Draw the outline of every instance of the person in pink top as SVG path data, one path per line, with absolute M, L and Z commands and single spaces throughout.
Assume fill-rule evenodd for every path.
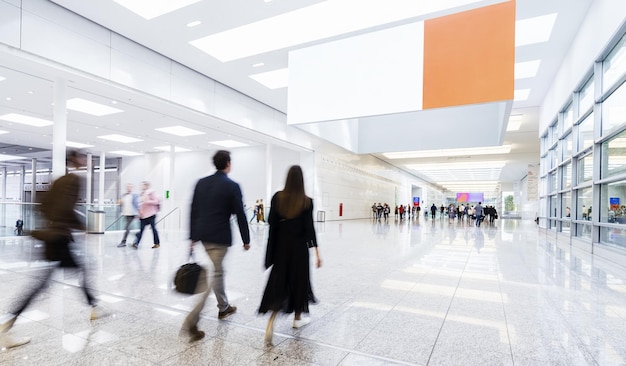
M 158 233 L 155 224 L 156 215 L 160 207 L 160 201 L 156 195 L 154 190 L 150 189 L 150 183 L 145 180 L 142 184 L 142 192 L 139 198 L 139 206 L 140 230 L 136 235 L 136 239 L 132 247 L 137 249 L 143 233 L 144 229 L 149 224 L 153 233 L 154 242 L 153 249 L 161 247 Z

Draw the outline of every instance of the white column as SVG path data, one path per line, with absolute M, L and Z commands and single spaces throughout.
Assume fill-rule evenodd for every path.
M 3 175 L 2 182 L 2 198 L 4 202 L 6 202 L 7 182 L 7 169 L 8 168 L 4 167 L 2 169 L 2 177 Z
M 36 180 L 37 173 L 36 175 L 37 167 L 37 160 L 36 158 L 32 158 L 31 162 L 32 174 L 32 178 L 31 179 L 32 183 L 31 198 L 30 202 L 35 204 L 36 200 L 36 194 L 37 178 Z
M 100 160 L 99 183 L 99 190 L 98 194 L 99 206 L 101 210 L 105 207 L 103 207 L 105 196 L 105 168 L 106 156 L 104 151 L 103 150 L 100 154 Z
M 93 203 L 93 155 L 90 153 L 87 154 L 86 162 L 87 166 L 86 167 L 86 178 L 85 182 L 86 194 L 86 202 L 88 205 Z
M 19 193 L 20 201 L 23 202 L 24 202 L 25 194 L 25 189 L 24 191 L 25 185 L 25 168 L 22 164 L 20 171 L 20 176 Z
M 53 117 L 54 121 L 53 130 L 53 179 L 57 179 L 66 174 L 66 149 L 67 127 L 66 90 L 66 80 L 62 79 L 58 79 L 54 81 L 53 106 Z
M 169 155 L 170 159 L 169 164 L 169 174 L 168 181 L 166 185 L 166 192 L 169 191 L 169 195 L 168 200 L 169 202 L 169 198 L 173 197 L 174 185 L 176 175 L 175 174 L 175 160 L 176 156 L 175 151 L 175 145 L 170 145 L 170 151 Z M 167 205 L 168 211 L 171 211 L 174 207 Z M 174 200 L 171 201 L 174 202 Z
M 272 145 L 266 145 L 266 158 L 265 160 L 267 165 L 265 171 L 266 169 L 266 196 L 264 200 L 264 209 L 267 220 L 267 215 L 269 211 L 267 209 L 271 202 L 272 194 L 273 196 L 272 187 L 273 170 L 272 155 Z

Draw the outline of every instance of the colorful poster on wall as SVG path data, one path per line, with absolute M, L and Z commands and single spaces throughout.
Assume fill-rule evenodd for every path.
M 420 206 L 420 197 L 413 197 L 413 203 L 414 207 Z
M 610 210 L 611 210 L 615 211 L 619 209 L 620 203 L 620 198 L 618 197 L 611 197 L 610 200 Z

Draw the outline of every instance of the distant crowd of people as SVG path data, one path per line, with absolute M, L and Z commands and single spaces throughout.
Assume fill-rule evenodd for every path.
M 494 206 L 483 206 L 480 201 L 476 206 L 472 205 L 466 205 L 462 203 L 459 205 L 450 204 L 446 207 L 443 203 L 439 208 L 434 203 L 427 209 L 424 210 L 424 215 L 427 219 L 429 213 L 432 219 L 436 218 L 438 213 L 440 218 L 448 217 L 449 219 L 468 220 L 475 220 L 478 227 L 486 218 L 489 223 L 493 223 L 498 217 L 497 211 Z M 410 204 L 406 205 L 396 205 L 394 209 L 394 218 L 401 220 L 415 218 L 419 218 L 422 210 L 421 205 L 415 205 Z M 383 220 L 387 221 L 391 212 L 391 207 L 388 203 L 375 203 L 371 206 L 372 214 L 372 218 L 379 221 Z

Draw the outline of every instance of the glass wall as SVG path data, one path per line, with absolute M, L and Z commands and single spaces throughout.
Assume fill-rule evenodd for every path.
M 571 98 L 558 113 L 555 120 L 544 132 L 541 139 L 540 200 L 540 226 L 548 230 L 559 231 L 586 240 L 591 244 L 616 248 L 626 253 L 626 36 L 621 34 L 613 47 L 608 51 L 605 59 L 588 67 L 590 71 L 599 71 L 581 82 L 576 90 L 572 91 Z

